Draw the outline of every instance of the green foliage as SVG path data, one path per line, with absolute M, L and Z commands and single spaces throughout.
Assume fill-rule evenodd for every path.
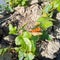
M 40 26 L 43 30 L 47 30 L 49 27 L 53 26 L 53 25 L 52 21 L 49 21 L 53 19 L 52 18 L 42 17 L 37 20 L 40 24 Z
M 24 38 L 28 37 L 26 38 L 31 38 L 32 34 L 31 36 L 31 33 L 27 32 L 23 32 L 23 36 Z
M 14 11 L 14 7 L 19 6 L 17 5 L 22 6 L 27 6 L 28 4 L 28 0 L 5 0 L 6 4 L 7 5 L 2 5 L 4 4 L 0 5 L 1 10 L 0 8 L 0 11 L 4 10 L 3 11 L 7 10 L 5 11 L 9 12 L 7 13 L 12 12 Z
M 19 5 L 22 6 L 27 6 L 27 4 L 28 0 L 10 0 L 9 4 L 10 4 L 11 7 L 15 7 Z
M 51 38 L 47 32 L 48 31 L 43 31 L 43 33 L 40 37 L 41 40 L 51 40 Z
M 54 0 L 52 3 L 53 8 L 56 9 L 58 9 L 56 10 L 60 12 L 60 0 Z
M 13 12 L 14 11 L 10 5 L 7 5 L 5 8 L 6 11 L 9 12 Z
M 1 48 L 0 51 L 0 55 L 2 55 L 9 49 L 7 48 Z
M 5 0 L 6 4 L 7 5 L 1 4 L 0 3 L 0 7 L 1 11 L 0 9 L 1 12 L 6 10 L 8 12 L 13 12 L 14 11 L 13 8 L 8 4 L 10 3 L 6 3 L 10 1 L 9 0 Z
M 36 21 L 40 23 L 40 27 L 41 27 L 43 31 L 42 30 L 42 35 L 40 36 L 40 40 L 51 40 L 51 38 L 47 32 L 48 28 L 52 26 L 53 26 L 53 21 L 52 23 L 53 19 L 49 17 L 42 17 L 40 18 Z
M 31 33 L 27 32 L 22 32 L 24 33 L 16 37 L 15 42 L 15 44 L 21 46 L 18 48 L 21 48 L 17 51 L 19 52 L 18 58 L 19 56 L 19 60 L 24 58 L 25 56 L 25 59 L 23 60 L 29 60 L 27 59 L 32 60 L 34 57 L 34 55 L 36 47 L 34 46 L 34 42 L 35 41 L 31 40 L 31 35 L 32 37 Z M 32 59 L 31 57 L 32 55 Z
M 54 10 L 56 10 L 60 12 L 60 0 L 52 0 L 48 3 L 50 4 L 45 5 L 45 7 L 43 9 L 42 14 L 43 12 L 42 16 L 45 17 L 52 17 L 53 15 Z
M 59 12 L 60 12 L 60 0 L 50 0 L 49 4 L 45 5 L 44 9 L 43 7 L 42 16 L 38 19 L 37 23 L 38 21 L 40 23 L 40 27 L 41 27 L 43 31 L 42 30 L 42 35 L 40 36 L 41 40 L 46 40 L 44 39 L 49 40 L 52 38 L 50 38 L 48 33 L 47 32 L 48 28 L 52 26 L 53 26 L 53 21 L 54 21 L 52 17 L 55 9 L 56 10 Z
M 19 35 L 21 36 L 17 36 L 15 40 L 16 45 L 21 45 L 21 48 L 24 48 L 25 50 L 29 49 L 27 50 L 31 51 L 31 46 L 32 48 L 30 40 L 26 37 L 23 37 L 23 35 Z M 19 44 L 19 42 L 20 42 L 20 43 Z
M 47 13 L 48 15 L 49 11 L 51 11 L 52 7 L 52 5 L 48 4 L 50 5 L 47 4 L 43 9 L 43 13 Z
M 9 24 L 9 34 L 17 34 L 17 27 L 13 27 L 12 24 Z
M 27 54 L 21 51 L 19 51 L 19 56 L 18 57 L 19 57 L 19 60 L 23 60 L 23 58 L 24 58 L 24 60 L 32 60 L 34 58 L 34 55 L 32 53 L 28 53 Z M 25 57 L 25 58 L 24 57 Z
M 19 55 L 18 56 L 19 60 L 23 60 L 25 53 L 21 51 L 19 51 Z
M 39 36 L 32 36 L 31 38 L 32 48 L 32 52 L 35 53 L 36 49 L 36 43 L 39 39 Z
M 34 57 L 35 56 L 31 53 L 27 53 L 24 60 L 32 60 Z
M 0 5 L 0 12 L 3 12 L 5 9 L 4 10 L 5 6 L 1 4 Z

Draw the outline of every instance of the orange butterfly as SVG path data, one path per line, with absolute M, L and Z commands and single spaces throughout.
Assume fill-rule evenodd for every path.
M 39 27 L 31 30 L 29 31 L 31 32 L 41 32 L 42 29 Z
M 31 30 L 29 31 L 33 34 L 32 35 L 36 36 L 37 35 L 41 35 L 42 33 L 41 34 L 42 29 L 39 27 Z

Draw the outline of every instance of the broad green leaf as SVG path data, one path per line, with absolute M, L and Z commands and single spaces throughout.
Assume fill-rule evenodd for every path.
M 57 8 L 57 9 L 60 13 L 60 2 L 59 5 Z
M 60 0 L 57 0 L 53 1 L 53 7 L 59 11 L 60 13 Z
M 22 35 L 18 36 L 17 36 L 15 40 L 15 44 L 17 45 L 21 45 L 20 46 L 23 51 L 27 51 L 25 50 L 30 51 L 31 51 L 31 43 L 29 39 L 27 38 L 22 37 Z
M 51 19 L 50 18 L 42 17 L 38 19 L 37 22 L 40 22 L 40 27 L 44 30 L 46 30 L 53 25 L 52 21 L 50 21 Z
M 18 56 L 19 60 L 23 60 L 24 56 L 24 52 L 20 51 L 19 50 L 19 55 Z
M 39 40 L 39 36 L 32 36 L 31 39 L 32 40 L 35 42 Z
M 56 0 L 54 1 L 53 2 L 53 7 L 56 8 L 59 6 L 60 2 L 60 0 Z
M 32 46 L 31 41 L 27 38 L 23 38 L 26 45 L 27 47 L 28 45 L 28 50 L 31 51 Z
M 25 5 L 25 4 L 27 0 L 22 0 L 22 6 Z
M 30 53 L 28 53 L 25 58 L 24 60 L 33 60 L 34 58 L 34 54 Z
M 39 39 L 39 36 L 32 36 L 31 38 L 32 50 L 33 54 L 34 53 L 36 49 L 36 43 Z
M 31 38 L 32 34 L 31 33 L 26 31 L 27 32 L 23 32 L 23 37 L 26 38 Z
M 12 26 L 12 24 L 9 24 L 9 34 L 17 34 L 17 28 Z
M 23 39 L 19 36 L 18 35 L 15 39 L 15 44 L 17 45 L 21 45 L 20 39 L 21 40 Z
M 51 39 L 48 33 L 46 32 L 48 31 L 43 31 L 43 33 L 40 37 L 41 40 L 51 40 Z
M 55 20 L 50 17 L 41 17 L 36 21 L 38 22 L 45 21 L 43 20 L 47 21 L 45 20 L 53 21 Z
M 19 36 L 17 36 L 15 40 L 15 44 L 21 47 L 18 48 L 22 51 L 26 52 L 25 51 L 29 48 L 26 46 L 26 42 L 25 44 L 24 40 L 21 35 Z M 19 50 L 15 50 L 18 51 L 19 51 Z
M 44 30 L 48 30 L 46 29 L 50 27 L 54 24 L 50 21 L 45 21 L 45 23 L 41 23 L 41 28 Z
M 26 45 L 24 40 L 22 36 L 23 35 L 20 35 L 16 37 L 15 42 L 16 45 L 20 45 L 25 47 L 25 45 Z
M 20 49 L 23 51 L 30 50 L 28 49 L 32 50 L 30 49 L 31 47 L 29 46 L 31 45 L 30 42 L 27 37 L 26 39 L 21 35 L 19 36 L 17 36 L 15 40 L 15 44 L 18 45 L 20 45 Z M 29 44 L 30 44 L 30 45 L 29 45 Z

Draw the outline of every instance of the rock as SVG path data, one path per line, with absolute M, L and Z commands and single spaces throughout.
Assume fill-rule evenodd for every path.
M 24 25 L 26 24 L 25 29 L 28 30 L 29 30 L 35 26 L 36 25 L 34 25 L 37 20 L 41 15 L 42 14 L 41 11 L 42 10 L 41 6 L 40 6 L 37 4 L 33 4 L 32 6 L 24 8 L 25 7 L 19 7 L 19 6 L 15 8 L 16 11 L 15 12 L 11 17 L 11 19 L 19 21 L 18 22 L 18 28 L 20 28 Z
M 24 25 L 26 23 L 27 23 L 26 27 L 24 28 L 28 30 L 34 27 L 34 25 L 37 20 L 41 15 L 41 7 L 37 4 L 31 6 L 27 8 L 26 7 L 26 11 L 23 16 L 24 16 L 24 18 L 22 17 L 21 21 L 20 19 L 19 22 L 20 20 L 19 27 L 20 27 Z
M 57 39 L 60 39 L 60 22 L 56 21 L 57 22 L 53 27 L 53 32 L 49 32 Z
M 30 4 L 34 4 L 40 2 L 37 0 L 29 0 Z
M 41 2 L 45 2 L 49 0 L 29 0 L 29 3 L 32 4 L 38 3 Z
M 23 7 L 17 6 L 15 9 L 17 12 L 23 16 L 25 12 L 25 7 L 21 6 Z
M 60 24 L 57 24 L 59 25 L 55 27 L 58 27 L 54 30 L 57 32 L 53 33 L 57 35 L 55 35 L 57 39 L 60 39 Z
M 7 35 L 9 36 L 5 36 L 4 39 L 3 37 L 4 41 L 9 42 L 9 43 L 11 46 L 14 41 L 15 41 L 15 37 L 17 36 L 13 35 Z
M 9 41 L 9 39 L 10 41 L 9 36 L 6 36 L 2 39 Z
M 57 56 L 53 54 L 57 53 L 60 47 L 60 42 L 59 44 L 60 41 L 58 40 L 54 40 L 56 41 L 53 40 L 51 41 L 49 41 L 47 45 L 47 47 L 45 43 L 45 45 L 46 47 L 42 46 L 44 47 L 42 47 L 43 51 L 41 52 L 40 52 L 42 56 L 42 57 L 51 58 L 49 59 L 53 59 Z M 45 49 L 44 50 L 44 48 L 45 48 Z
M 3 15 L 0 15 L 0 19 L 4 17 Z
M 2 37 L 4 38 L 0 40 L 0 48 L 4 48 L 12 46 L 15 46 L 15 41 L 16 35 L 9 35 L 4 37 Z
M 57 13 L 56 18 L 60 23 L 60 13 Z

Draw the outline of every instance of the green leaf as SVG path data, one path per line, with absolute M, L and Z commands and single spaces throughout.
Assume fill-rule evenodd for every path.
M 52 2 L 55 2 L 53 3 L 53 7 L 56 8 L 59 6 L 60 2 L 60 0 L 56 0 Z
M 42 17 L 38 19 L 37 22 L 40 22 L 40 26 L 43 30 L 47 30 L 49 27 L 53 26 L 53 24 L 51 20 L 50 22 L 51 19 L 50 18 Z
M 43 33 L 40 37 L 41 40 L 51 40 L 51 39 L 48 33 L 46 32 L 48 31 L 43 31 Z
M 57 9 L 60 13 L 60 3 L 59 6 L 58 5 Z
M 35 53 L 36 47 L 36 43 L 39 39 L 39 36 L 32 36 L 31 39 L 32 48 L 32 52 Z
M 39 36 L 32 36 L 31 39 L 32 40 L 35 42 L 39 40 Z
M 0 55 L 4 54 L 7 50 L 9 48 L 1 48 L 0 51 Z
M 19 60 L 23 60 L 24 56 L 24 52 L 20 51 L 19 50 L 19 55 L 18 56 Z
M 9 34 L 17 34 L 17 27 L 13 27 L 12 24 L 9 24 Z
M 43 10 L 44 13 L 49 13 L 50 9 L 51 11 L 52 5 L 49 4 L 48 6 L 47 4 Z
M 34 58 L 34 54 L 30 53 L 28 53 L 25 58 L 24 60 L 33 60 Z
M 27 1 L 29 0 L 10 0 L 10 6 L 14 8 L 15 7 L 19 5 L 22 6 L 26 6 L 27 5 Z
M 60 0 L 54 0 L 53 2 L 53 6 L 55 10 L 56 8 L 60 13 Z
M 34 54 L 36 50 L 36 43 L 32 40 L 31 39 L 32 48 L 31 52 L 32 51 Z
M 22 0 L 22 6 L 25 5 L 27 0 Z
M 21 42 L 19 42 L 23 39 L 19 36 L 18 35 L 15 39 L 15 44 L 17 45 L 21 45 Z
M 31 46 L 32 48 L 31 41 L 27 38 L 22 37 L 22 35 L 18 36 L 17 36 L 15 40 L 15 44 L 18 45 L 22 45 L 20 46 L 22 50 L 27 51 L 25 50 L 30 51 L 31 51 Z
M 31 41 L 27 38 L 23 38 L 26 45 L 27 47 L 28 45 L 28 50 L 31 51 L 32 46 Z
M 5 10 L 9 12 L 13 12 L 14 11 L 11 6 L 7 6 L 6 5 Z
M 42 22 L 48 20 L 49 21 L 53 21 L 55 20 L 50 17 L 40 17 L 37 21 L 37 22 L 41 22 L 42 20 Z
M 32 34 L 31 33 L 26 31 L 27 32 L 23 32 L 23 37 L 26 38 L 31 38 Z

